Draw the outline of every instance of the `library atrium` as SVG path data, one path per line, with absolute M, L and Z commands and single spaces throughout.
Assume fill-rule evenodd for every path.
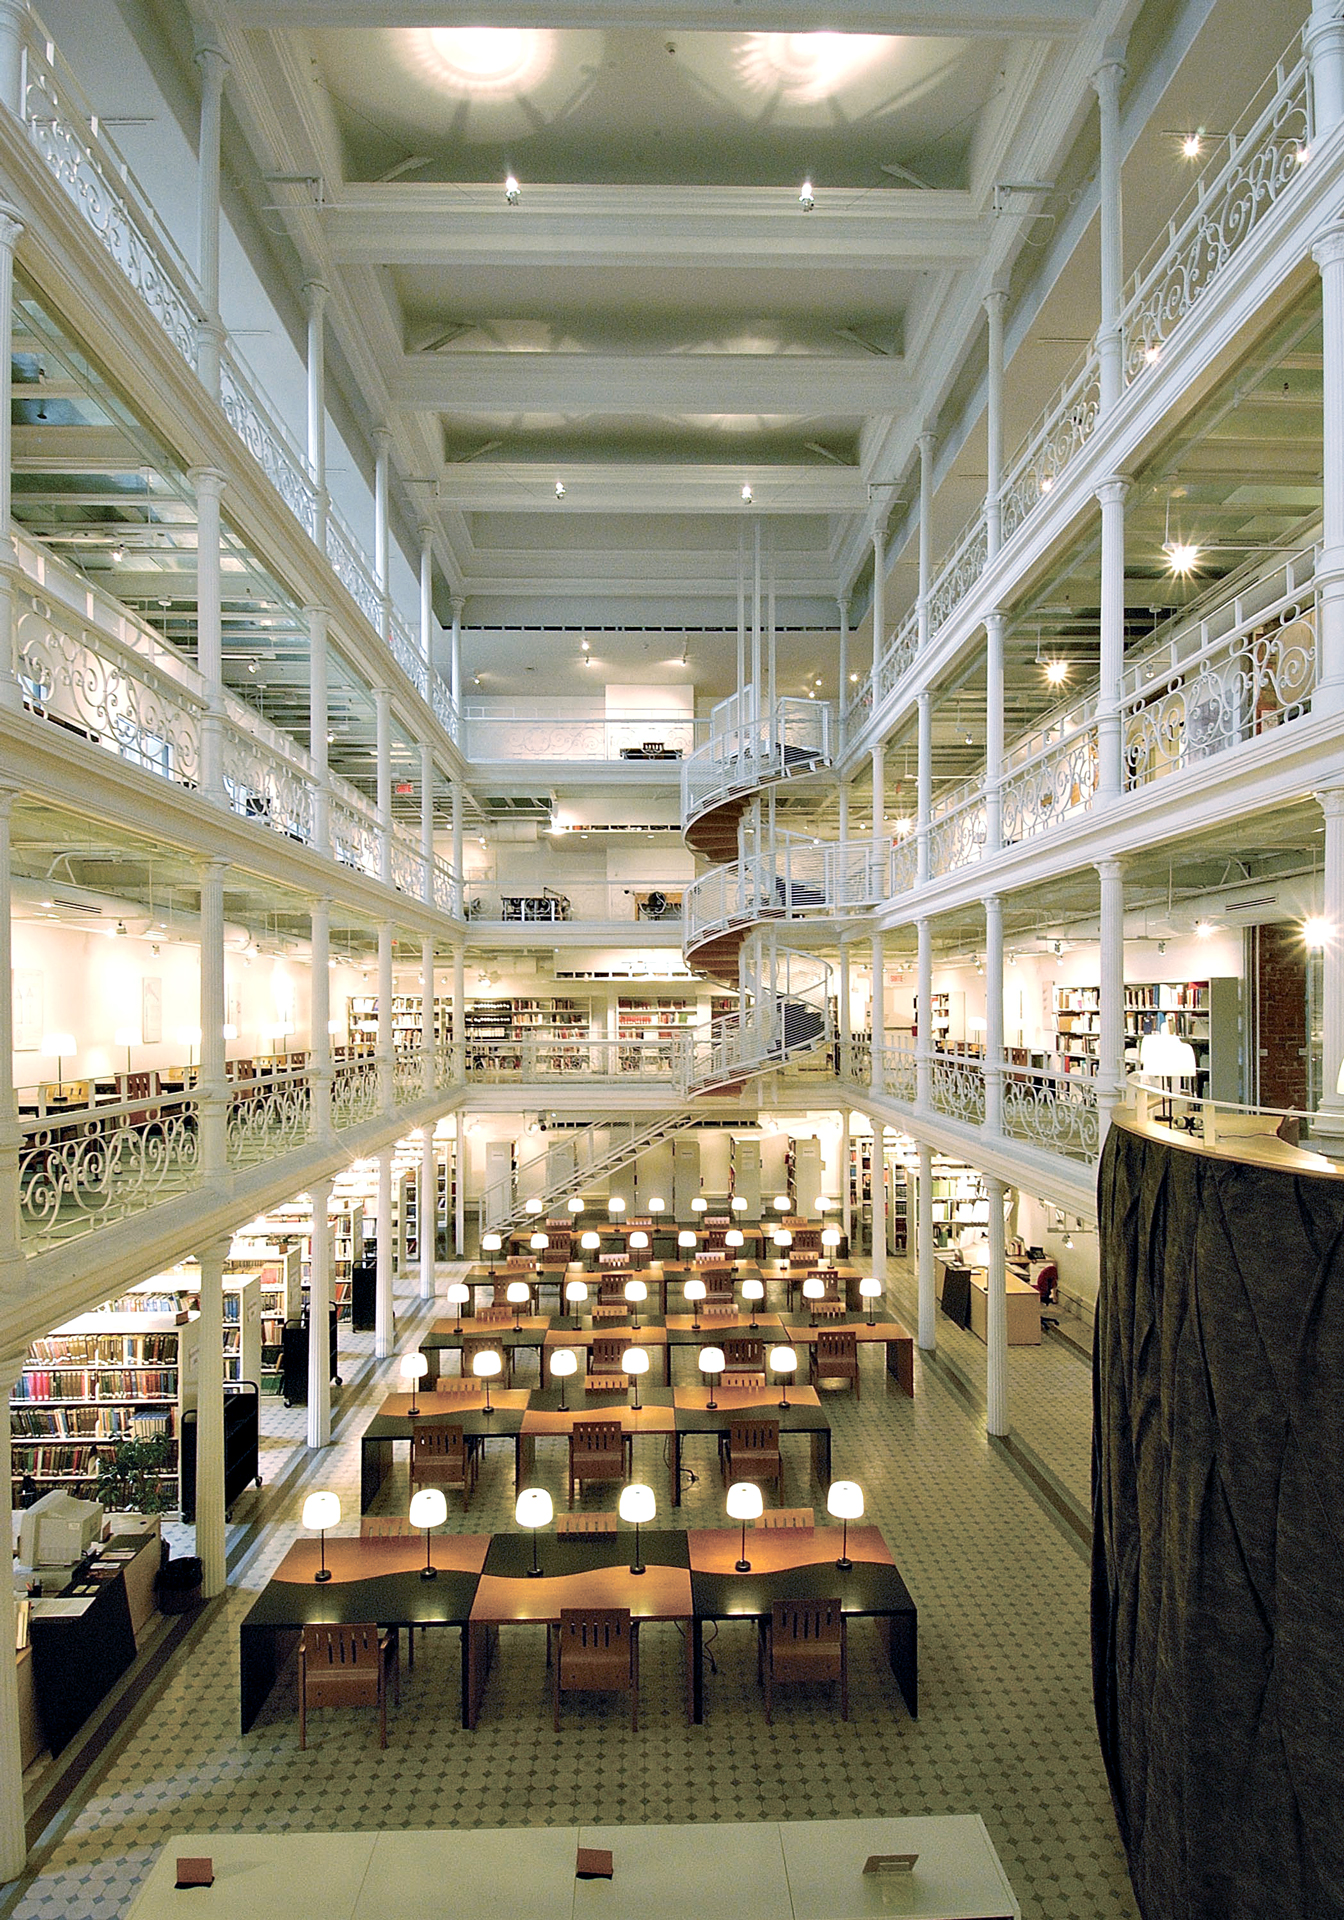
M 15 1686 L 0 1685 L 0 1920 L 203 1912 L 356 1915 L 570 1913 L 995 1916 L 1090 1920 L 1344 1915 L 1337 1737 L 1344 1585 L 1326 1554 L 1344 1471 L 1333 1399 L 1344 1139 L 1344 5 L 1338 0 L 842 0 L 822 17 L 782 0 L 39 0 L 0 0 L 0 434 L 0 929 L 0 1369 L 7 1399 Z

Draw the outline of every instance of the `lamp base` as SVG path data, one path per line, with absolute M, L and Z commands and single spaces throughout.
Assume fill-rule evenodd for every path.
M 711 1396 L 706 1403 L 706 1410 L 708 1411 L 717 1410 L 717 1403 Z
M 790 1403 L 788 1403 L 786 1398 L 782 1398 L 778 1404 L 782 1410 L 787 1410 Z
M 739 1572 L 747 1572 L 751 1570 L 751 1563 L 744 1559 L 740 1559 L 735 1564 L 735 1570 Z
M 642 1562 L 639 1564 L 632 1564 L 628 1571 L 633 1575 L 643 1575 L 646 1571 L 646 1567 Z
M 836 1562 L 837 1569 L 843 1571 L 848 1571 L 852 1570 L 853 1562 L 851 1558 L 847 1557 L 839 1557 Z
M 423 1580 L 430 1580 L 437 1577 L 438 1569 L 431 1564 L 425 1567 L 420 1570 L 420 1578 Z
M 423 1410 L 417 1406 L 412 1406 L 407 1409 L 407 1417 L 414 1418 L 419 1417 Z
M 316 1572 L 314 1576 L 315 1581 L 319 1583 L 327 1582 L 331 1580 L 332 1576 L 331 1570 L 327 1569 L 323 1567 Z
M 544 1570 L 538 1565 L 527 1568 L 527 1577 L 544 1577 Z

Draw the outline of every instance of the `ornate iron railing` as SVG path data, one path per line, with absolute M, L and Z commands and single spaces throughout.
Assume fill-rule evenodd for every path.
M 225 343 L 220 359 L 220 398 L 223 411 L 240 440 L 261 466 L 272 486 L 310 538 L 315 537 L 317 522 L 317 491 L 309 475 L 306 457 L 274 414 L 253 379 L 245 372 L 239 355 L 231 343 Z
M 953 547 L 940 563 L 929 592 L 929 633 L 935 635 L 975 585 L 984 570 L 987 554 L 987 532 L 983 509 L 965 527 Z
M 519 713 L 469 704 L 464 711 L 466 750 L 471 760 L 595 761 L 685 759 L 703 736 L 704 724 L 688 715 L 548 716 Z
M 383 600 L 373 574 L 355 538 L 335 508 L 329 505 L 326 516 L 326 553 L 335 573 L 376 633 L 383 635 Z
M 1001 838 L 1006 847 L 1052 829 L 1071 814 L 1088 806 L 1095 792 L 1098 775 L 1097 736 L 1089 700 L 1080 719 L 1076 708 L 1053 729 L 1049 723 L 1034 731 L 1031 739 L 1044 732 L 1044 743 L 1031 752 L 1028 743 L 1018 743 L 1009 758 L 1000 790 Z
M 354 1061 L 341 1063 L 335 1068 L 331 1088 L 332 1123 L 337 1130 L 353 1127 L 377 1115 L 381 1109 L 379 1069 L 376 1059 L 369 1057 Z
M 913 1039 L 897 1042 L 888 1039 L 881 1050 L 882 1055 L 885 1093 L 894 1099 L 913 1106 L 917 1096 L 917 1053 Z
M 879 704 L 887 699 L 914 662 L 918 654 L 919 634 L 918 608 L 911 608 L 891 638 L 878 663 L 873 689 L 874 697 Z
M 466 1078 L 474 1083 L 592 1080 L 628 1082 L 637 1079 L 679 1083 L 683 1077 L 685 1032 L 654 1040 L 533 1038 L 511 1041 L 477 1041 L 468 1036 L 465 1051 Z
M 311 844 L 314 827 L 314 785 L 303 768 L 281 756 L 276 743 L 262 741 L 234 721 L 224 721 L 221 731 L 221 766 L 226 795 L 234 812 L 306 844 Z
M 930 1074 L 930 1095 L 932 1107 L 945 1115 L 971 1125 L 983 1125 L 985 1114 L 985 1086 L 982 1060 L 936 1052 L 932 1056 Z
M 311 1085 L 308 1073 L 302 1069 L 230 1083 L 230 1096 L 226 1119 L 226 1150 L 230 1166 L 251 1165 L 302 1146 L 310 1134 Z
M 907 834 L 892 849 L 890 867 L 890 894 L 894 898 L 916 886 L 918 870 L 918 845 L 914 834 Z
M 1095 1080 L 1083 1074 L 1060 1074 L 1008 1065 L 1003 1069 L 1001 1123 L 1004 1134 L 1056 1153 L 1087 1162 L 1095 1161 L 1100 1149 L 1100 1123 Z
M 18 1187 L 21 1230 L 26 1250 L 38 1251 L 134 1214 L 197 1184 L 199 1177 L 198 1128 L 195 1095 L 179 1094 L 146 1100 L 105 1102 L 93 1107 L 48 1110 L 42 1117 L 23 1119 L 18 1160 Z
M 929 858 L 930 876 L 940 876 L 982 859 L 986 836 L 986 820 L 984 796 L 978 782 L 955 789 L 942 800 L 931 822 Z
M 1095 349 L 1089 349 L 1058 393 L 1050 402 L 1012 459 L 1000 492 L 1001 538 L 1005 543 L 1041 502 L 1051 494 L 1067 466 L 1090 439 L 1098 420 L 1100 407 L 1100 368 Z
M 389 646 L 403 673 L 413 686 L 428 700 L 429 688 L 429 669 L 407 622 L 394 606 L 390 612 L 387 637 Z

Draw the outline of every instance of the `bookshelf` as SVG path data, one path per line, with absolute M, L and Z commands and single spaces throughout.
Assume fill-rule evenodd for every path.
M 392 1034 L 394 1051 L 417 1054 L 422 1046 L 422 1001 L 419 995 L 394 995 L 392 1002 Z M 379 1001 L 377 995 L 351 995 L 348 1000 L 347 1021 L 349 1045 L 355 1050 L 365 1053 L 377 1050 Z M 436 997 L 433 1003 L 433 1039 L 436 1049 L 451 1044 L 453 1033 L 452 999 Z
M 988 1228 L 988 1192 L 985 1177 L 960 1163 L 935 1155 L 932 1164 L 931 1197 L 933 1221 L 933 1241 L 935 1248 L 946 1248 L 964 1233 L 982 1235 Z
M 862 1137 L 851 1141 L 848 1173 L 852 1240 L 856 1247 L 862 1233 L 871 1252 L 872 1216 L 873 1136 Z M 886 1155 L 885 1166 L 887 1235 L 889 1252 L 901 1253 L 906 1250 L 908 1232 L 908 1197 L 906 1169 L 903 1161 L 895 1158 L 889 1145 Z M 829 1224 L 840 1224 L 832 1218 Z
M 166 1437 L 172 1444 L 172 1463 L 163 1476 L 177 1483 L 183 1415 L 196 1406 L 199 1352 L 196 1315 L 136 1311 L 84 1315 L 32 1344 L 11 1398 L 12 1480 L 16 1490 L 26 1475 L 44 1492 L 59 1488 L 92 1497 L 101 1463 L 122 1440 Z
M 690 1000 L 655 997 L 643 998 L 619 996 L 616 1009 L 617 1041 L 629 1044 L 618 1051 L 618 1067 L 621 1072 L 639 1073 L 649 1065 L 646 1049 L 648 1043 L 671 1042 L 681 1030 L 695 1024 L 697 1017 L 696 1004 Z
M 1126 1071 L 1137 1071 L 1142 1037 L 1163 1025 L 1194 1047 L 1197 1067 L 1196 1085 L 1192 1091 L 1200 1096 L 1235 1101 L 1240 1097 L 1240 982 L 1235 977 L 1188 982 L 1128 983 L 1124 990 L 1124 1054 Z M 1099 985 L 1053 988 L 1054 1046 L 1062 1072 L 1094 1076 L 1097 1070 L 1101 1021 Z
M 223 1284 L 223 1340 L 224 1380 L 258 1382 L 261 1362 L 261 1318 L 258 1274 L 237 1263 L 226 1262 Z M 191 1259 L 131 1288 L 125 1295 L 96 1309 L 86 1318 L 101 1320 L 115 1316 L 161 1316 L 178 1317 L 191 1311 L 199 1302 L 200 1278 L 198 1265 Z

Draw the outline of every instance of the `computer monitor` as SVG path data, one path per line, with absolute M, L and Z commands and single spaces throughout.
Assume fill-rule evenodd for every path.
M 48 1494 L 23 1512 L 20 1523 L 20 1561 L 29 1567 L 70 1566 L 80 1560 L 100 1535 L 105 1512 L 99 1503 L 81 1500 L 58 1489 Z

